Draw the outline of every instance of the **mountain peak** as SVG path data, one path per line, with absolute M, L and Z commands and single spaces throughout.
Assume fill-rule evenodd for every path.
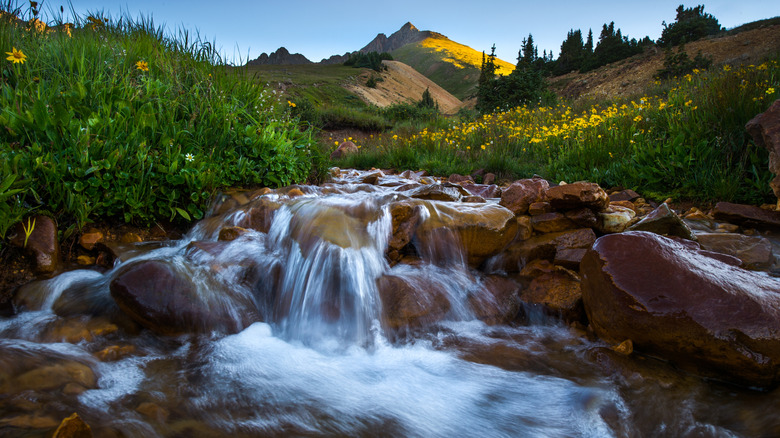
M 374 51 L 380 53 L 389 52 L 399 48 L 405 45 L 421 41 L 431 36 L 432 32 L 428 31 L 419 31 L 411 22 L 407 22 L 397 31 L 388 37 L 381 33 L 376 36 L 370 43 L 359 51 L 365 53 Z
M 408 30 L 417 31 L 419 30 L 410 22 L 407 22 L 401 27 L 400 31 Z

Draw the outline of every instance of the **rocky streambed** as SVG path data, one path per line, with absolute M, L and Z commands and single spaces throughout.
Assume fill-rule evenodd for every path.
M 180 239 L 154 242 L 113 242 L 96 232 L 86 232 L 79 238 L 86 266 L 19 287 L 0 323 L 0 433 L 11 436 L 68 436 L 67 427 L 101 436 L 333 436 L 770 436 L 780 434 L 780 416 L 775 415 L 780 379 L 780 279 L 776 278 L 779 212 L 723 202 L 707 213 L 693 209 L 677 213 L 665 203 L 651 204 L 629 189 L 607 192 L 593 183 L 552 184 L 538 177 L 501 186 L 475 183 L 468 177 L 434 178 L 419 172 L 391 173 L 333 169 L 331 183 L 237 192 L 218 196 L 209 215 Z M 42 272 L 57 270 L 58 244 L 34 235 L 28 247 Z

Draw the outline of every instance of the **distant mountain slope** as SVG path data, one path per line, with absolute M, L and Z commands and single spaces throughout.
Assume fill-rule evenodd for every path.
M 384 33 L 380 33 L 368 44 L 359 51 L 365 53 L 374 51 L 379 53 L 390 52 L 399 48 L 405 45 L 421 41 L 431 36 L 434 32 L 426 31 L 419 31 L 412 23 L 408 22 L 395 32 L 388 38 Z
M 407 44 L 390 52 L 394 59 L 407 64 L 445 89 L 460 99 L 466 99 L 475 92 L 480 73 L 483 53 L 465 45 L 453 41 L 443 35 L 431 31 L 430 36 L 415 43 Z M 497 73 L 504 75 L 511 73 L 515 66 L 503 60 L 496 59 Z
M 292 54 L 284 47 L 280 47 L 277 51 L 270 54 L 262 53 L 259 57 L 254 60 L 247 62 L 247 66 L 264 65 L 292 65 L 311 64 L 312 62 L 303 55 L 298 53 Z
M 406 64 L 396 61 L 382 61 L 387 68 L 380 73 L 368 70 L 362 75 L 358 84 L 344 85 L 348 90 L 359 96 L 368 103 L 382 107 L 398 103 L 413 103 L 420 100 L 424 91 L 428 89 L 434 99 L 439 105 L 440 111 L 445 114 L 454 114 L 461 108 L 462 102 L 444 89 Z M 369 76 L 381 76 L 382 80 L 377 82 L 375 89 L 364 85 Z

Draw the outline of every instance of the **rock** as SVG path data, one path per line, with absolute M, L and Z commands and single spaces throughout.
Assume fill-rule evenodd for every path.
M 377 280 L 378 291 L 382 304 L 382 308 L 384 315 L 384 323 L 393 330 L 415 328 L 441 320 L 449 310 L 451 305 L 446 292 L 442 286 L 421 276 L 415 276 L 413 280 L 393 275 L 384 275 Z
M 532 216 L 536 216 L 545 214 L 553 212 L 552 207 L 549 202 L 534 202 L 529 205 L 528 210 L 528 214 Z
M 281 208 L 283 204 L 279 202 L 272 200 L 267 197 L 262 197 L 253 201 L 245 207 L 235 216 L 234 225 L 241 228 L 250 229 L 264 233 L 268 233 L 277 210 Z
M 418 251 L 425 247 L 430 248 L 458 242 L 442 242 L 442 239 L 452 240 L 452 233 L 456 235 L 460 242 L 470 265 L 477 266 L 485 259 L 502 251 L 516 237 L 518 226 L 514 214 L 507 209 L 498 205 L 486 203 L 487 204 L 426 204 L 428 211 L 428 217 L 418 226 L 416 234 L 417 241 L 415 245 L 421 245 Z
M 116 361 L 135 353 L 136 349 L 134 346 L 130 345 L 123 346 L 114 345 L 105 348 L 92 354 L 101 361 L 105 362 L 109 362 Z
M 415 172 L 410 170 L 408 170 L 401 173 L 400 177 L 411 180 L 416 182 L 420 181 L 421 178 L 426 176 L 429 174 L 425 171 L 419 171 Z
M 457 174 L 452 174 L 448 177 L 447 181 L 454 184 L 474 184 L 473 180 L 470 176 L 466 176 Z
M 293 188 L 286 193 L 287 196 L 292 199 L 293 198 L 299 197 L 304 195 L 303 191 L 298 188 Z
M 472 195 L 473 196 L 466 196 L 461 199 L 461 202 L 468 203 L 485 203 L 486 201 L 485 199 L 480 196 L 476 196 Z
M 715 207 L 713 213 L 715 220 L 728 222 L 742 226 L 766 230 L 780 230 L 780 212 L 769 210 L 765 210 L 754 206 L 722 202 L 718 202 Z
M 555 210 L 569 210 L 582 207 L 587 207 L 599 211 L 604 210 L 609 204 L 609 198 L 604 190 L 595 183 L 580 182 L 550 187 L 547 191 L 547 199 Z
M 119 271 L 109 285 L 111 296 L 125 314 L 144 327 L 164 335 L 177 335 L 194 332 L 199 333 L 208 333 L 214 331 L 233 333 L 238 332 L 250 324 L 260 319 L 254 305 L 248 297 L 230 295 L 216 287 L 198 288 L 188 274 L 176 270 L 173 266 L 161 261 L 150 260 L 130 264 Z
M 699 374 L 751 386 L 770 387 L 780 383 L 780 284 L 777 280 L 720 262 L 692 246 L 649 232 L 628 232 L 600 237 L 581 264 L 583 299 L 588 318 L 595 332 L 606 341 L 616 343 L 631 338 L 635 350 L 659 357 Z
M 10 244 L 24 249 L 35 257 L 36 263 L 36 271 L 41 274 L 51 274 L 61 268 L 61 262 L 60 247 L 57 234 L 57 225 L 51 217 L 40 215 L 32 217 L 30 217 L 15 225 L 8 237 Z M 27 229 L 29 236 L 25 231 Z
M 667 203 L 663 203 L 657 208 L 638 222 L 632 225 L 627 229 L 630 231 L 646 231 L 669 236 L 675 236 L 690 240 L 697 240 L 691 230 L 677 214 L 670 209 Z
M 769 153 L 769 169 L 776 177 L 769 183 L 776 197 L 780 198 L 780 100 L 776 100 L 765 112 L 758 115 L 749 121 L 745 127 L 747 131 L 753 138 L 757 146 L 765 148 Z
M 69 383 L 75 383 L 87 388 L 95 388 L 97 383 L 97 378 L 92 370 L 87 366 L 78 362 L 66 360 L 61 360 L 54 364 L 37 367 L 25 372 L 17 377 L 12 381 L 6 382 L 0 386 L 4 391 L 4 393 L 14 393 L 26 390 L 37 391 L 45 391 L 54 390 L 62 388 Z
M 550 185 L 546 180 L 539 178 L 532 179 L 524 179 L 516 181 L 502 191 L 501 198 L 499 205 L 506 207 L 516 215 L 521 215 L 527 212 L 530 205 L 535 202 L 543 201 L 545 198 L 545 194 Z
M 633 343 L 629 338 L 612 348 L 612 350 L 622 355 L 627 356 L 633 354 Z
M 358 153 L 359 149 L 352 141 L 345 141 L 338 146 L 338 147 L 330 156 L 330 160 L 337 160 L 342 159 L 347 156 Z
M 143 238 L 135 232 L 125 232 L 120 238 L 120 243 L 127 244 L 132 244 L 139 243 L 143 242 Z
M 556 212 L 552 212 L 530 217 L 534 230 L 543 233 L 550 233 L 563 231 L 577 228 L 575 224 L 562 213 Z
M 536 259 L 555 260 L 557 252 L 568 249 L 588 249 L 596 241 L 596 236 L 592 229 L 583 228 L 576 230 L 545 234 L 522 241 L 516 241 L 496 258 L 492 267 L 508 273 L 518 272 L 529 262 Z
M 589 249 L 585 248 L 564 248 L 564 249 L 557 250 L 553 261 L 555 265 L 558 265 L 578 272 L 582 259 Z
M 91 256 L 85 255 L 79 255 L 76 260 L 77 264 L 78 264 L 82 266 L 87 266 L 94 265 L 96 262 L 96 258 Z
M 517 222 L 518 226 L 518 231 L 516 239 L 521 240 L 527 240 L 533 236 L 533 226 L 532 221 L 530 216 L 525 215 L 521 215 L 516 217 Z
M 482 184 L 490 185 L 495 183 L 496 178 L 495 174 L 491 173 L 486 173 L 482 180 Z
M 627 201 L 631 202 L 641 197 L 635 191 L 628 189 L 630 190 L 623 190 L 609 195 L 610 202 Z
M 596 214 L 592 209 L 585 207 L 577 209 L 571 210 L 566 212 L 565 216 L 580 228 L 595 228 L 599 225 L 599 220 Z
M 380 181 L 378 180 L 386 175 L 380 170 L 375 170 L 365 174 L 361 179 L 360 183 L 364 184 L 375 185 Z
M 244 228 L 240 227 L 234 227 L 231 226 L 227 227 L 223 227 L 220 231 L 218 237 L 218 241 L 231 241 L 235 240 L 247 232 L 248 230 Z
M 485 198 L 497 198 L 501 196 L 501 189 L 494 184 L 489 185 L 479 184 L 462 184 L 463 188 L 473 195 L 478 196 Z
M 392 222 L 392 233 L 388 243 L 387 256 L 392 261 L 396 261 L 400 260 L 402 256 L 401 251 L 405 246 L 411 242 L 414 236 L 421 217 L 420 215 L 423 207 L 412 202 L 402 202 L 392 203 L 389 208 Z
M 77 413 L 74 413 L 62 421 L 53 434 L 52 438 L 91 438 L 93 435 L 90 426 L 79 417 Z
M 8 418 L 0 419 L 0 425 L 28 429 L 51 429 L 55 427 L 59 424 L 54 418 L 35 414 L 36 415 L 21 415 Z
M 79 245 L 83 248 L 89 251 L 93 250 L 97 243 L 103 242 L 104 238 L 104 235 L 101 231 L 94 228 L 91 228 L 82 234 L 79 239 Z
M 604 211 L 598 213 L 598 221 L 599 219 L 598 229 L 602 234 L 618 233 L 623 232 L 628 225 L 632 222 L 636 214 L 632 209 L 615 205 L 611 205 Z
M 559 317 L 569 322 L 582 320 L 584 312 L 582 306 L 582 296 L 580 284 L 580 280 L 577 275 L 570 271 L 558 268 L 546 261 L 537 261 L 524 268 L 520 275 L 532 278 L 530 284 L 520 292 L 520 298 L 524 303 L 536 306 L 541 306 L 547 314 Z
M 160 406 L 155 403 L 147 402 L 143 402 L 137 406 L 135 410 L 146 417 L 162 423 L 166 422 L 170 415 L 170 412 L 166 409 Z
M 627 201 L 611 201 L 609 206 L 617 206 L 627 208 L 637 213 L 637 208 L 633 202 Z
M 520 300 L 519 296 L 520 284 L 510 278 L 494 275 L 486 277 L 483 283 L 484 289 L 479 293 L 469 295 L 468 300 L 470 305 L 476 317 L 490 325 L 501 324 L 506 324 L 514 320 L 517 315 L 520 308 Z
M 410 197 L 418 199 L 442 201 L 460 201 L 463 196 L 461 192 L 462 188 L 458 187 L 447 186 L 439 184 L 429 184 L 411 190 L 407 193 Z
M 773 264 L 774 260 L 771 243 L 767 238 L 756 236 L 746 236 L 741 234 L 729 233 L 697 233 L 698 242 L 704 249 L 737 257 L 741 260 L 744 267 L 751 269 L 764 269 Z

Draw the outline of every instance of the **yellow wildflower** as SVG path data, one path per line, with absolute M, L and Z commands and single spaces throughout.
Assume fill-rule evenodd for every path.
M 288 99 L 288 104 L 291 108 L 295 108 L 296 106 L 297 105 L 293 102 L 289 100 Z
M 145 61 L 142 60 L 135 63 L 137 69 L 145 72 L 149 70 L 148 63 Z
M 8 54 L 7 60 L 8 60 L 15 64 L 18 63 L 24 63 L 26 59 L 26 57 L 21 50 L 17 50 L 14 46 L 11 52 L 6 52 L 7 56 Z
M 633 119 L 635 123 L 636 122 L 641 122 L 643 118 L 641 117 L 643 116 L 639 115 L 637 116 Z
M 770 87 L 766 90 L 766 94 L 774 94 L 775 92 L 775 88 L 771 87 Z

